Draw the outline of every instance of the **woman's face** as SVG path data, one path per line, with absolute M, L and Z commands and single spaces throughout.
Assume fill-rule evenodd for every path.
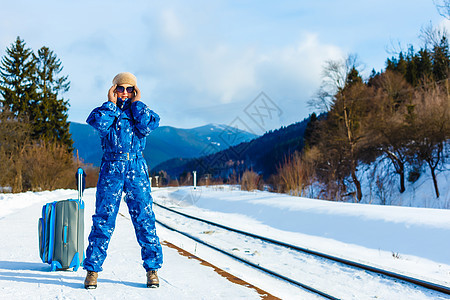
M 134 94 L 134 88 L 132 92 L 128 91 L 127 92 L 127 87 L 129 91 L 131 86 L 132 85 L 126 84 L 121 84 L 116 87 L 116 91 L 117 97 L 123 99 L 121 100 L 125 100 L 127 98 L 132 98 Z M 123 87 L 123 89 L 122 89 L 121 87 Z M 123 90 L 123 92 L 121 91 Z

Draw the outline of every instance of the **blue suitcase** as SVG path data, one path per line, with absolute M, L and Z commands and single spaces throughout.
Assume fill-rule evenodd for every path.
M 78 199 L 71 199 L 53 202 L 45 204 L 42 209 L 42 216 L 39 220 L 38 226 L 39 238 L 39 253 L 42 261 L 51 265 L 52 272 L 58 269 L 66 270 L 72 268 L 76 272 L 84 259 L 84 203 L 82 197 L 85 172 L 80 167 L 77 171 Z

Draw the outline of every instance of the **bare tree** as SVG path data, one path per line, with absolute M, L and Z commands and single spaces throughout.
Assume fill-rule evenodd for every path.
M 73 157 L 71 152 L 67 151 L 67 147 L 55 142 L 31 141 L 31 133 L 32 129 L 29 122 L 25 119 L 20 118 L 5 108 L 0 114 L 0 185 L 2 188 L 9 187 L 13 193 L 29 190 L 37 191 L 44 190 L 52 190 L 58 188 L 74 188 L 74 176 L 77 165 Z
M 326 179 L 328 187 L 332 182 L 337 183 L 338 186 L 346 184 L 346 177 L 350 175 L 355 188 L 355 194 L 357 201 L 361 201 L 362 197 L 362 192 L 360 180 L 358 179 L 357 172 L 360 158 L 360 154 L 364 146 L 364 133 L 361 126 L 362 119 L 367 113 L 367 105 L 370 101 L 372 90 L 364 84 L 357 69 L 359 66 L 355 55 L 350 55 L 346 59 L 335 61 L 327 61 L 323 71 L 323 82 L 318 94 L 323 95 L 315 104 L 327 102 L 324 108 L 328 108 L 328 117 L 323 123 L 320 139 L 325 142 L 320 142 L 319 149 L 327 155 L 319 156 L 325 159 L 318 165 L 323 168 L 318 174 L 326 174 L 327 171 L 329 176 L 320 176 L 319 178 Z M 345 187 L 336 189 L 341 192 L 346 189 Z
M 299 196 L 303 195 L 303 192 L 307 186 L 312 184 L 315 176 L 314 167 L 314 161 L 315 151 L 318 151 L 315 147 L 307 150 L 302 156 L 299 152 L 295 152 L 292 156 L 287 157 L 284 161 L 282 165 L 277 168 L 278 172 L 279 180 L 279 184 L 282 188 L 282 191 L 288 193 L 292 195 Z
M 348 76 L 352 69 L 358 69 L 361 65 L 359 62 L 356 54 L 351 54 L 339 60 L 329 60 L 325 62 L 322 73 L 322 83 L 319 89 L 311 100 L 308 101 L 308 105 L 313 108 L 317 109 L 320 111 L 329 111 L 334 101 L 334 97 L 339 91 L 343 89 L 347 81 Z
M 394 168 L 395 173 L 399 175 L 400 191 L 402 194 L 405 190 L 405 166 L 409 157 L 409 148 L 412 138 L 410 133 L 412 129 L 405 121 L 406 105 L 411 98 L 413 92 L 412 88 L 399 73 L 388 70 L 379 76 L 379 78 L 373 84 L 377 91 L 376 97 L 375 101 L 376 105 L 366 120 L 366 125 L 371 139 L 391 162 Z
M 342 129 L 339 132 L 344 132 L 344 137 L 335 136 L 338 138 L 344 138 L 345 145 L 342 151 L 345 151 L 351 177 L 356 189 L 356 197 L 358 201 L 362 201 L 362 192 L 360 180 L 358 179 L 357 172 L 358 167 L 362 152 L 367 143 L 365 141 L 365 133 L 361 123 L 368 111 L 367 106 L 370 100 L 371 89 L 361 82 L 356 82 L 355 84 L 347 86 L 340 94 L 335 104 L 334 110 L 337 116 L 336 120 Z
M 427 49 L 433 49 L 436 47 L 440 46 L 443 37 L 448 37 L 448 33 L 446 29 L 444 28 L 438 28 L 433 26 L 431 22 L 427 25 L 422 27 L 420 31 L 419 37 L 422 41 L 424 44 L 424 48 Z
M 28 145 L 25 150 L 23 156 L 23 162 L 27 167 L 23 172 L 23 176 L 24 184 L 26 188 L 33 191 L 52 190 L 59 188 L 68 188 L 73 187 L 74 179 L 74 175 L 77 168 L 77 165 L 71 152 L 67 152 L 67 146 L 61 144 L 56 142 L 41 141 L 39 142 L 34 141 L 33 143 Z
M 262 185 L 262 181 L 261 176 L 252 170 L 246 170 L 243 174 L 240 181 L 241 187 L 242 190 L 251 191 L 258 189 L 261 189 Z
M 31 131 L 31 127 L 26 118 L 20 118 L 6 108 L 0 112 L 0 182 L 1 187 L 10 187 L 13 192 L 23 192 L 23 155 L 26 147 L 29 142 Z
M 436 175 L 437 168 L 443 162 L 445 152 L 446 142 L 450 137 L 450 125 L 448 121 L 450 118 L 450 100 L 448 86 L 448 78 L 444 84 L 433 84 L 425 85 L 422 89 L 417 91 L 414 99 L 413 120 L 415 127 L 414 143 L 411 148 L 415 153 L 418 159 L 426 162 L 431 172 L 436 196 L 438 199 L 440 195 Z
M 440 15 L 450 20 L 450 0 L 433 0 L 434 3 Z

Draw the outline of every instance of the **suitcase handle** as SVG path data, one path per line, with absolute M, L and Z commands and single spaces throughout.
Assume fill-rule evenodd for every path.
M 78 180 L 78 187 L 77 185 L 78 193 L 78 200 L 81 204 L 83 191 L 82 188 L 82 183 L 84 170 L 82 168 L 78 168 L 77 172 Z
M 77 181 L 78 199 L 77 199 L 79 204 L 81 208 L 84 208 L 84 203 L 82 199 L 83 195 L 83 177 L 85 177 L 85 173 L 83 169 L 78 167 L 76 175 Z

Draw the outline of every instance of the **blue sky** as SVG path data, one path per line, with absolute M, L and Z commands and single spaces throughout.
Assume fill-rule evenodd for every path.
M 449 22 L 439 15 L 432 0 L 333 1 L 329 0 L 305 1 L 115 1 L 31 1 L 15 0 L 2 4 L 2 17 L 0 21 L 0 56 L 4 55 L 6 49 L 19 35 L 34 51 L 45 45 L 58 55 L 71 82 L 71 90 L 63 96 L 70 101 L 69 120 L 83 123 L 91 110 L 106 100 L 107 91 L 115 74 L 128 70 L 138 76 L 138 85 L 142 92 L 142 100 L 161 116 L 161 125 L 190 128 L 210 123 L 232 124 L 237 121 L 256 133 L 300 121 L 312 112 L 306 104 L 320 85 L 322 68 L 326 60 L 339 59 L 351 53 L 357 54 L 367 76 L 374 67 L 378 71 L 384 68 L 390 50 L 404 48 L 410 43 L 418 48 L 422 45 L 418 37 L 421 28 L 430 24 L 450 28 Z M 261 102 L 273 104 L 276 110 L 266 110 L 267 122 L 255 125 L 248 108 L 262 109 Z M 259 97 L 262 93 L 271 101 L 267 102 Z

